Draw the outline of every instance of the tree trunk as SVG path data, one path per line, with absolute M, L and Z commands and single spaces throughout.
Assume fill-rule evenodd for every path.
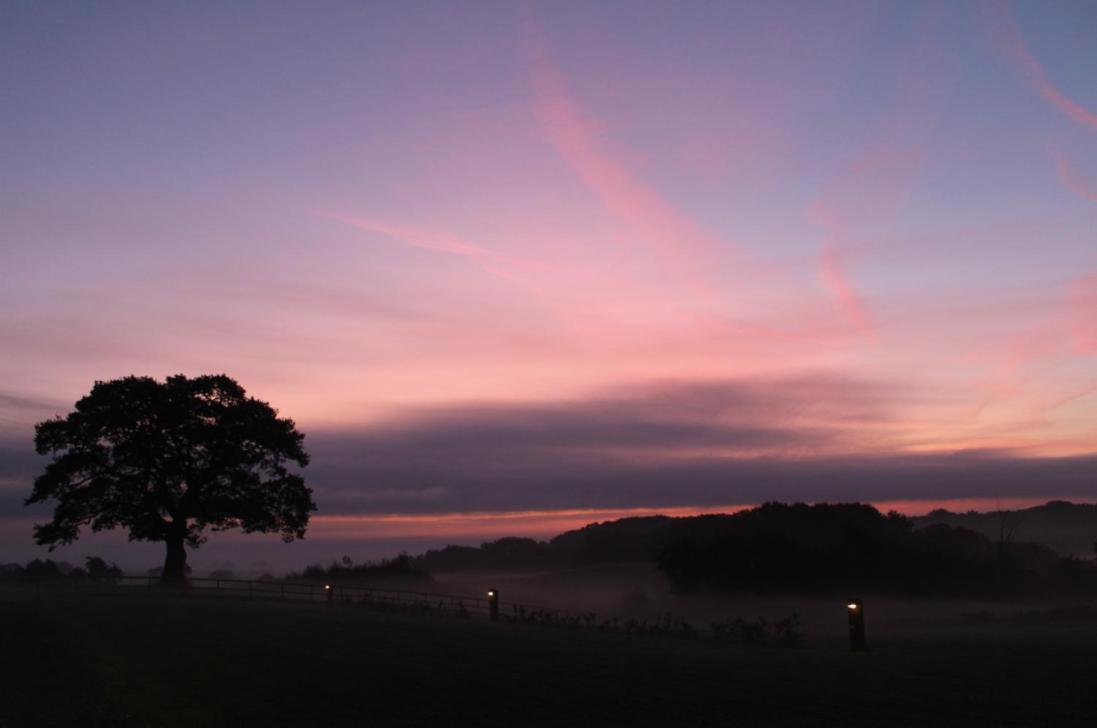
M 186 554 L 183 535 L 186 531 L 173 528 L 166 538 L 166 557 L 162 573 L 161 584 L 180 585 L 185 583 L 186 559 Z

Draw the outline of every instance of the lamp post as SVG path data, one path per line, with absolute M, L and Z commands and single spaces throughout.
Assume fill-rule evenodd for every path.
M 324 587 L 327 603 L 332 603 L 334 599 L 334 587 L 330 584 L 326 584 Z
M 492 588 L 487 591 L 487 596 L 489 608 L 489 617 L 491 621 L 496 622 L 499 620 L 499 595 L 498 590 Z
M 857 597 L 848 599 L 847 604 L 849 630 L 850 650 L 855 652 L 866 651 L 867 647 L 865 636 L 864 607 L 863 601 Z

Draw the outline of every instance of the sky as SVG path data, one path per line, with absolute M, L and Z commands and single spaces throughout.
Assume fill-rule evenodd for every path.
M 291 563 L 344 550 L 369 555 L 512 534 L 546 536 L 582 523 L 636 513 L 721 511 L 769 500 L 863 500 L 921 513 L 941 504 L 1035 503 L 1058 497 L 1097 501 L 1097 84 L 1097 6 L 1089 2 L 638 2 L 0 3 L 0 555 L 37 555 L 29 528 L 49 511 L 21 505 L 42 462 L 32 451 L 33 423 L 66 412 L 97 381 L 128 375 L 226 373 L 299 424 L 314 459 L 306 474 L 319 506 L 305 546 L 227 536 L 218 560 L 246 547 L 252 563 Z M 57 553 L 128 553 L 122 537 L 99 535 Z

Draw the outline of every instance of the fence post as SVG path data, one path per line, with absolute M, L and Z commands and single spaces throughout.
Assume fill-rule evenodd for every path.
M 848 616 L 849 622 L 849 630 L 850 650 L 856 652 L 868 650 L 865 635 L 864 608 L 862 599 L 858 598 L 850 598 L 847 603 Z
M 499 591 L 493 588 L 487 591 L 487 595 L 489 607 L 489 617 L 491 621 L 496 622 L 499 620 Z

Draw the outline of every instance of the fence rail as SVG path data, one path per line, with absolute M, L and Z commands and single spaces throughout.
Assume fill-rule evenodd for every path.
M 130 594 L 230 597 L 349 605 L 462 618 L 485 618 L 518 623 L 562 627 L 584 627 L 635 635 L 696 637 L 700 634 L 693 625 L 668 613 L 655 616 L 654 620 L 611 617 L 600 621 L 594 612 L 577 613 L 559 609 L 501 601 L 497 592 L 487 590 L 480 596 L 385 588 L 335 582 L 188 578 L 182 586 L 165 585 L 157 576 L 124 576 L 111 579 L 58 580 L 35 583 L 35 595 L 78 596 L 108 594 Z M 786 646 L 799 645 L 803 638 L 799 617 L 795 614 L 771 623 L 759 618 L 757 622 L 735 619 L 711 624 L 712 639 L 743 644 L 775 643 Z
M 212 596 L 311 602 L 325 602 L 371 606 L 414 607 L 467 616 L 487 616 L 491 614 L 491 600 L 486 596 L 462 595 L 331 582 L 266 580 L 251 580 L 230 578 L 188 577 L 182 586 L 165 585 L 159 576 L 123 576 L 109 579 L 72 581 L 68 580 L 47 581 L 36 583 L 36 591 L 41 594 L 62 595 L 136 593 L 152 593 L 160 595 Z M 563 610 L 504 601 L 500 606 L 504 616 L 539 614 L 552 615 L 557 618 L 570 616 Z

